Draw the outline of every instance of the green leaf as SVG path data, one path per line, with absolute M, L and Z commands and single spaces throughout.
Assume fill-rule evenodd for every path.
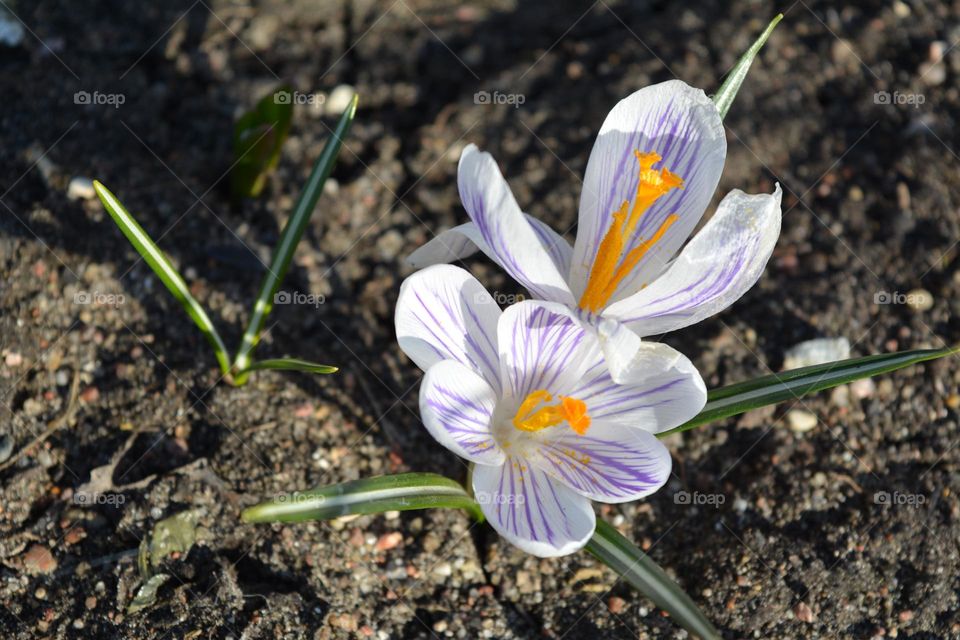
M 649 598 L 659 607 L 668 612 L 673 619 L 689 632 L 705 640 L 720 640 L 721 636 L 692 600 L 653 560 L 619 533 L 614 527 L 598 519 L 595 533 L 585 547 L 588 552 L 612 569 L 632 586 Z
M 243 511 L 242 518 L 244 522 L 299 522 L 313 520 L 325 520 L 355 514 L 374 514 L 392 510 L 400 511 L 433 508 L 458 508 L 466 510 L 477 520 L 484 520 L 479 507 L 459 483 L 440 475 L 431 473 L 406 473 L 352 481 L 304 492 L 297 492 L 280 496 L 273 500 L 256 505 Z
M 684 431 L 757 408 L 787 400 L 796 400 L 808 394 L 834 387 L 860 379 L 879 375 L 920 363 L 960 353 L 960 346 L 937 349 L 916 350 L 869 356 L 790 370 L 765 376 L 713 390 L 708 393 L 708 400 L 703 410 L 694 418 L 682 425 L 657 435 L 661 437 L 674 433 Z
M 254 197 L 259 195 L 266 183 L 267 176 L 278 164 L 282 146 L 288 136 L 293 113 L 292 89 L 285 85 L 279 87 L 269 95 L 263 97 L 253 109 L 243 114 L 235 123 L 233 137 L 234 161 L 231 170 L 231 190 L 235 198 Z
M 745 52 L 729 74 L 713 98 L 722 118 L 725 117 L 749 71 L 751 64 L 777 25 L 783 19 L 783 14 L 778 14 L 770 23 L 749 49 Z
M 243 374 L 258 370 L 281 370 L 298 371 L 317 374 L 330 374 L 339 371 L 338 367 L 320 364 L 294 358 L 280 358 L 278 359 L 272 359 L 256 361 L 248 367 L 238 373 Z
M 355 94 L 350 104 L 341 117 L 334 131 L 315 164 L 276 246 L 270 266 L 264 278 L 239 350 L 234 362 L 234 370 L 242 372 L 250 368 L 254 352 L 267 317 L 272 309 L 275 295 L 288 269 L 290 262 L 323 189 L 323 185 L 331 172 L 345 137 L 355 116 L 358 98 Z M 236 384 L 243 384 L 248 376 L 241 372 L 236 379 Z
M 147 233 L 130 214 L 116 197 L 100 181 L 94 181 L 94 187 L 105 208 L 122 232 L 188 314 L 204 335 L 214 350 L 215 355 L 222 372 L 226 374 L 229 370 L 229 355 L 223 341 L 203 308 L 190 292 L 181 276 Z

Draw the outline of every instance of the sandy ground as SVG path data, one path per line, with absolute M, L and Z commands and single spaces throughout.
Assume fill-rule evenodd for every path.
M 465 220 L 455 186 L 456 159 L 469 141 L 495 153 L 523 208 L 572 236 L 581 178 L 595 133 L 614 102 L 643 85 L 676 77 L 711 91 L 777 9 L 786 13 L 727 118 L 729 155 L 719 192 L 784 189 L 784 230 L 760 285 L 722 315 L 664 339 L 693 358 L 711 387 L 782 368 L 785 349 L 810 337 L 847 337 L 855 356 L 955 342 L 960 334 L 958 97 L 960 14 L 953 3 L 915 2 L 718 2 L 476 3 L 411 0 L 375 2 L 91 2 L 6 1 L 25 26 L 21 43 L 0 50 L 0 457 L 9 457 L 53 424 L 49 440 L 0 474 L 0 627 L 4 638 L 684 638 L 672 621 L 582 553 L 559 561 L 528 558 L 458 512 L 421 512 L 292 526 L 242 526 L 240 509 L 279 492 L 403 470 L 431 470 L 462 479 L 465 468 L 422 430 L 416 404 L 420 373 L 397 349 L 391 319 L 406 255 L 440 230 Z M 676 478 L 644 503 L 600 509 L 686 587 L 727 638 L 960 638 L 960 540 L 957 360 L 951 359 L 715 425 L 671 440 Z M 343 367 L 331 378 L 264 372 L 240 390 L 221 383 L 207 345 L 94 201 L 67 197 L 71 177 L 100 178 L 160 241 L 232 345 L 237 343 L 277 233 L 333 124 L 340 85 L 357 87 L 362 109 L 283 288 L 323 302 L 276 308 L 261 355 L 293 354 Z M 304 94 L 279 166 L 261 199 L 232 207 L 226 189 L 232 119 L 283 80 Z M 158 521 L 184 510 L 196 514 L 199 540 L 189 552 L 163 562 L 168 579 L 151 607 L 127 612 L 140 583 L 136 549 Z M 485 259 L 465 265 L 504 300 L 523 292 Z M 75 497 L 94 480 L 102 500 L 81 503 Z M 505 96 L 506 105 L 477 103 L 480 90 Z M 683 505 L 683 490 L 720 504 Z M 78 105 L 77 91 L 99 96 Z

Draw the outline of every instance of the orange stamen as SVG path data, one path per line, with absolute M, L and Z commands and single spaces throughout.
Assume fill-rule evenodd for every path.
M 513 419 L 514 426 L 519 430 L 530 432 L 534 432 L 566 422 L 578 435 L 584 435 L 589 427 L 591 422 L 586 405 L 583 401 L 572 397 L 561 397 L 559 404 L 544 406 L 534 410 L 541 402 L 552 402 L 552 396 L 544 390 L 537 390 L 528 394 L 519 407 Z
M 660 198 L 674 188 L 683 188 L 683 179 L 664 167 L 657 171 L 651 167 L 663 159 L 656 152 L 644 153 L 636 150 L 634 154 L 639 164 L 639 180 L 632 206 L 625 200 L 614 214 L 612 221 L 598 248 L 586 287 L 579 302 L 581 308 L 596 313 L 602 309 L 615 292 L 618 285 L 637 264 L 644 254 L 659 241 L 667 230 L 678 218 L 674 213 L 668 216 L 651 238 L 647 239 L 624 256 L 624 251 L 630 236 L 635 230 L 643 214 Z

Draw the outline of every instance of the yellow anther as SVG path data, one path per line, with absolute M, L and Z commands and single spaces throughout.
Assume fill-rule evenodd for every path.
M 537 390 L 528 394 L 519 407 L 513 419 L 513 423 L 516 429 L 529 432 L 534 432 L 566 422 L 578 435 L 583 435 L 589 427 L 591 420 L 587 412 L 586 404 L 581 400 L 571 397 L 561 397 L 559 403 L 536 408 L 539 404 L 552 402 L 552 397 L 546 390 Z
M 655 152 L 644 153 L 636 149 L 634 153 L 639 165 L 639 179 L 633 203 L 625 200 L 613 215 L 613 219 L 598 248 L 586 287 L 579 302 L 581 308 L 596 313 L 602 309 L 613 295 L 620 282 L 634 269 L 641 259 L 661 238 L 678 217 L 674 214 L 669 215 L 650 238 L 642 241 L 639 245 L 624 255 L 624 251 L 642 216 L 657 200 L 674 188 L 683 188 L 683 180 L 665 167 L 656 170 L 651 167 L 663 159 Z

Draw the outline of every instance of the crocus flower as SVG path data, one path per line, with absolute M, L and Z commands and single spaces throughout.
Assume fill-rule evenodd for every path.
M 703 92 L 676 80 L 643 88 L 618 103 L 607 116 L 589 158 L 580 199 L 578 230 L 574 247 L 546 224 L 522 212 L 492 157 L 470 144 L 461 155 L 458 173 L 459 193 L 471 221 L 440 234 L 409 257 L 415 267 L 455 261 L 480 249 L 539 299 L 563 304 L 577 311 L 579 317 L 597 330 L 615 380 L 623 379 L 633 362 L 641 338 L 682 328 L 721 311 L 742 296 L 759 278 L 779 236 L 781 191 L 778 184 L 773 194 L 748 195 L 736 189 L 726 196 L 705 226 L 675 255 L 699 222 L 718 184 L 726 154 L 724 130 L 717 107 Z
M 473 492 L 491 525 L 506 539 L 527 552 L 544 557 L 564 555 L 580 549 L 595 531 L 595 516 L 589 500 L 617 503 L 643 498 L 661 487 L 670 475 L 671 461 L 667 449 L 653 434 L 679 425 L 698 413 L 707 399 L 702 379 L 687 359 L 666 345 L 644 342 L 646 367 L 636 369 L 628 383 L 612 381 L 595 334 L 564 304 L 530 300 L 510 306 L 503 313 L 480 283 L 462 268 L 438 264 L 413 275 L 403 283 L 396 311 L 396 329 L 400 347 L 425 373 L 420 392 L 420 410 L 425 427 L 440 444 L 475 465 L 472 477 Z

